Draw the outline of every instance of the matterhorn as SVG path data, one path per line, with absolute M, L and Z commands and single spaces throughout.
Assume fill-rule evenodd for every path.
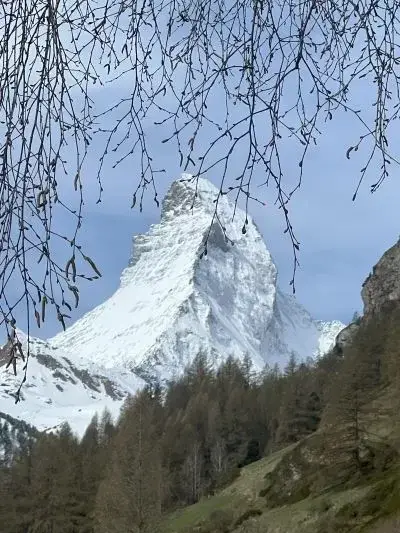
M 66 420 L 80 433 L 93 414 L 107 406 L 116 414 L 126 395 L 150 380 L 164 381 L 176 377 L 200 353 L 208 356 L 210 362 L 217 365 L 230 356 L 242 359 L 248 356 L 257 370 L 277 364 L 282 368 L 293 353 L 300 360 L 323 355 L 333 346 L 336 336 L 345 325 L 337 321 L 329 323 L 316 321 L 293 297 L 282 292 L 277 285 L 277 270 L 263 237 L 253 220 L 237 207 L 208 180 L 185 176 L 172 183 L 163 201 L 160 222 L 151 226 L 148 232 L 134 237 L 130 263 L 122 273 L 119 288 L 109 299 L 86 314 L 63 332 L 46 341 L 35 340 L 22 401 L 17 404 L 2 399 L 2 409 L 16 418 L 23 418 L 40 429 L 48 429 Z M 0 385 L 0 398 L 11 394 L 15 381 L 2 367 Z

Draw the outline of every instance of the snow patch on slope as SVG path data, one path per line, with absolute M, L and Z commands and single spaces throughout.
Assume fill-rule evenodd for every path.
M 20 402 L 15 403 L 15 394 L 23 377 L 23 363 L 20 359 L 15 377 L 11 368 L 6 369 L 5 359 L 0 367 L 0 390 L 1 408 L 14 418 L 25 421 L 44 431 L 56 429 L 62 422 L 68 421 L 77 434 L 82 435 L 93 415 L 107 408 L 114 416 L 118 415 L 121 406 L 128 393 L 132 394 L 144 384 L 137 376 L 125 369 L 114 369 L 111 373 L 99 366 L 89 362 L 83 365 L 72 363 L 65 355 L 54 349 L 46 342 L 36 339 L 31 339 L 27 380 L 22 389 Z M 22 332 L 18 332 L 18 337 L 22 344 L 23 353 L 27 354 L 27 338 Z

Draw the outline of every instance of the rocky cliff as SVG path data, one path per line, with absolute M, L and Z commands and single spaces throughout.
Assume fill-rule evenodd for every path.
M 400 301 L 400 239 L 396 244 L 386 251 L 378 262 L 374 267 L 372 272 L 364 282 L 361 294 L 364 305 L 364 315 L 369 316 L 380 312 L 384 306 L 392 302 Z
M 380 259 L 362 285 L 361 295 L 364 305 L 363 316 L 356 322 L 351 323 L 340 331 L 337 336 L 335 345 L 338 353 L 342 354 L 344 349 L 350 345 L 359 328 L 362 321 L 366 321 L 375 317 L 388 307 L 397 303 L 400 304 L 400 240 L 385 252 Z

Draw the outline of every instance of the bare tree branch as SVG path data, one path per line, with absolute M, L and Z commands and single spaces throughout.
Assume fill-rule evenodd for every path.
M 399 3 L 386 0 L 239 0 L 8 0 L 0 4 L 0 155 L 1 174 L 0 187 L 0 324 L 6 325 L 10 338 L 15 334 L 15 308 L 23 303 L 39 325 L 45 318 L 48 304 L 53 307 L 63 327 L 72 305 L 79 305 L 79 280 L 101 276 L 95 264 L 83 252 L 78 240 L 82 219 L 85 161 L 94 135 L 104 142 L 97 174 L 100 203 L 105 161 L 111 156 L 114 169 L 128 158 L 139 168 L 139 180 L 133 186 L 132 206 L 138 205 L 141 211 L 148 191 L 158 205 L 157 175 L 164 171 L 147 131 L 153 124 L 166 133 L 163 140 L 175 150 L 182 170 L 197 177 L 212 172 L 222 178 L 219 195 L 230 194 L 237 202 L 243 197 L 247 212 L 249 200 L 258 199 L 252 191 L 257 183 L 276 188 L 276 205 L 281 208 L 293 251 L 293 291 L 299 246 L 290 218 L 289 201 L 301 186 L 307 157 L 333 116 L 347 112 L 359 129 L 352 146 L 342 147 L 348 159 L 359 150 L 363 160 L 353 199 L 376 163 L 381 167 L 370 188 L 374 193 L 388 176 L 391 164 L 399 162 L 388 146 L 393 124 L 399 117 Z M 120 87 L 125 93 L 119 101 L 102 110 L 95 106 L 94 85 Z M 289 180 L 281 149 L 288 144 L 299 157 L 297 182 Z M 63 183 L 69 179 L 77 192 L 73 205 L 63 199 Z M 65 265 L 57 263 L 53 244 L 61 239 L 65 244 Z M 66 234 L 56 224 L 62 210 L 68 215 L 73 226 Z M 356 105 L 354 95 L 361 90 L 368 94 L 361 108 Z M 32 261 L 40 262 L 41 270 L 32 269 Z M 218 221 L 218 198 L 214 215 Z M 10 289 L 17 284 L 19 293 Z

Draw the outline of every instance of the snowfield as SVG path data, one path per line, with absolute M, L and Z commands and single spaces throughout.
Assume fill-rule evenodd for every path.
M 31 339 L 27 379 L 22 388 L 20 402 L 15 403 L 14 397 L 23 377 L 23 364 L 21 360 L 17 370 L 17 376 L 13 375 L 11 369 L 5 370 L 5 365 L 0 366 L 0 411 L 5 412 L 17 419 L 21 419 L 43 431 L 50 431 L 58 428 L 62 422 L 68 421 L 75 432 L 82 436 L 91 418 L 106 407 L 116 417 L 124 400 L 128 394 L 132 394 L 145 383 L 131 372 L 125 369 L 109 370 L 90 362 L 80 365 L 76 365 L 64 355 L 53 349 L 49 344 L 38 339 Z M 27 354 L 27 337 L 19 330 L 17 334 L 22 343 L 23 351 Z

